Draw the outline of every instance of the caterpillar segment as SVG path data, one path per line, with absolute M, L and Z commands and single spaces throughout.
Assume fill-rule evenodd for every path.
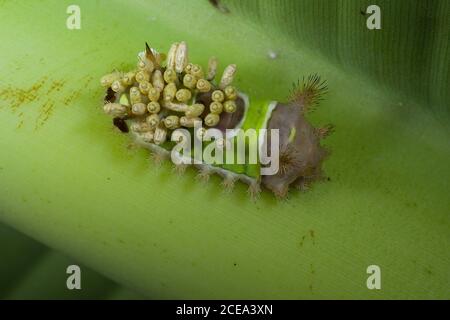
M 263 189 L 269 190 L 278 198 L 286 198 L 291 188 L 306 191 L 314 181 L 323 180 L 322 165 L 329 153 L 320 143 L 335 130 L 332 124 L 316 128 L 307 121 L 307 114 L 316 108 L 327 90 L 326 82 L 317 75 L 312 75 L 295 84 L 286 102 L 264 101 L 251 98 L 232 85 L 238 67 L 234 64 L 227 65 L 221 75 L 218 69 L 218 61 L 214 57 L 209 60 L 207 70 L 189 61 L 187 43 L 182 42 L 172 44 L 167 55 L 161 54 L 147 44 L 145 50 L 139 53 L 135 70 L 113 72 L 102 77 L 100 83 L 106 90 L 103 108 L 104 112 L 113 118 L 113 123 L 122 133 L 131 135 L 134 143 L 149 150 L 156 166 L 165 161 L 177 161 L 173 166 L 173 172 L 179 176 L 190 166 L 197 168 L 199 181 L 208 182 L 211 175 L 221 175 L 224 192 L 230 192 L 238 180 L 248 185 L 248 193 L 252 199 L 256 199 Z M 174 153 L 179 143 L 188 138 L 180 132 L 187 133 L 199 142 L 200 153 L 215 150 L 211 154 L 215 160 L 228 160 L 208 162 L 196 157 L 195 141 L 184 145 L 188 154 Z M 233 162 L 228 157 L 228 151 L 235 151 L 242 133 L 252 128 L 259 138 L 264 131 L 264 139 L 255 140 L 244 138 L 244 159 L 239 159 L 239 152 L 231 152 Z M 268 164 L 261 159 L 260 154 L 268 156 L 277 155 L 278 170 L 269 174 L 263 174 Z M 209 137 L 210 130 L 224 134 L 223 138 Z M 269 131 L 277 128 L 278 139 L 274 141 Z M 250 151 L 256 149 L 260 152 L 255 159 L 251 160 Z M 274 153 L 274 144 L 278 153 Z

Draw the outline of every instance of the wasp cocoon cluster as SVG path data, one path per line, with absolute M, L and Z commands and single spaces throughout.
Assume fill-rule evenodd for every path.
M 232 100 L 227 100 L 229 101 L 225 101 L 224 105 L 223 103 L 223 107 L 225 111 L 225 112 L 230 113 L 234 113 L 236 111 L 237 107 L 236 103 Z
M 220 114 L 222 112 L 223 108 L 223 107 L 222 103 L 215 101 L 213 101 L 210 105 L 210 109 L 211 113 L 216 114 Z
M 131 87 L 129 91 L 129 95 L 131 103 L 133 104 L 142 102 L 141 93 L 139 89 L 140 88 L 135 87 Z
M 174 70 L 175 68 L 175 63 L 177 50 L 179 43 L 175 43 L 173 44 L 172 44 L 168 52 L 167 57 L 167 69 L 171 69 Z
M 150 126 L 147 122 L 141 120 L 134 122 L 130 127 L 131 131 L 137 132 L 139 133 L 144 132 L 151 131 L 152 128 Z
M 199 79 L 196 84 L 196 87 L 199 92 L 205 93 L 210 91 L 211 89 L 211 85 L 209 81 L 204 79 Z
M 202 127 L 200 128 L 195 132 L 196 138 L 200 140 L 201 141 L 203 141 L 205 137 L 207 130 L 206 128 Z
M 196 86 L 197 80 L 194 76 L 190 74 L 186 74 L 183 79 L 183 85 L 188 88 L 190 89 L 194 89 Z
M 147 143 L 149 143 L 153 142 L 154 138 L 154 132 L 152 131 L 148 131 L 141 134 L 141 136 L 142 140 Z
M 140 60 L 139 59 L 137 66 L 139 70 L 144 71 L 150 73 L 154 70 L 154 65 L 152 61 L 148 59 L 144 58 L 146 59 Z
M 122 80 L 122 84 L 125 86 L 129 86 L 133 84 L 135 80 L 136 73 L 132 71 L 131 72 L 127 72 L 127 73 L 123 75 Z
M 205 117 L 204 121 L 207 126 L 212 127 L 216 125 L 217 125 L 220 120 L 220 116 L 218 114 L 210 113 Z
M 147 83 L 150 79 L 150 75 L 146 70 L 142 70 L 138 72 L 137 72 L 135 76 L 136 81 L 140 83 L 140 82 L 144 82 L 145 80 Z
M 217 90 L 213 91 L 213 92 L 211 97 L 213 101 L 217 102 L 221 102 L 223 101 L 225 97 L 224 93 L 220 90 Z
M 195 64 L 194 66 L 193 64 L 191 71 L 191 75 L 192 75 L 198 79 L 204 77 L 204 73 L 201 67 L 201 66 Z
M 181 73 L 185 68 L 188 62 L 188 50 L 187 45 L 185 42 L 181 42 L 178 46 L 176 51 L 175 62 L 175 69 L 177 73 Z
M 192 94 L 190 90 L 186 89 L 179 89 L 176 93 L 176 99 L 181 102 L 186 102 L 190 100 L 192 96 Z
M 148 95 L 149 90 L 152 88 L 152 84 L 151 86 L 150 82 L 146 81 L 143 81 L 139 83 L 139 88 L 140 92 L 144 95 Z
M 160 97 L 160 91 L 157 89 L 153 87 L 148 90 L 148 97 L 150 101 L 154 102 L 158 102 L 158 101 Z
M 188 107 L 186 104 L 169 102 L 165 101 L 163 101 L 163 105 L 165 109 L 175 112 L 179 112 L 182 113 L 187 111 Z
M 147 112 L 147 108 L 145 104 L 143 103 L 137 103 L 132 105 L 132 113 L 135 115 L 143 115 Z
M 202 104 L 195 104 L 193 105 L 188 107 L 185 113 L 186 117 L 193 118 L 200 116 L 203 112 L 205 108 L 206 107 Z
M 163 95 L 164 101 L 168 102 L 172 101 L 175 97 L 176 91 L 177 93 L 177 88 L 175 84 L 174 83 L 170 83 L 166 85 L 163 91 Z
M 127 107 L 121 104 L 117 103 L 109 103 L 105 105 L 104 106 L 104 112 L 109 115 L 114 116 L 125 116 L 127 112 Z
M 161 108 L 159 103 L 154 101 L 152 101 L 148 103 L 147 108 L 148 112 L 152 114 L 156 114 L 160 112 Z
M 223 89 L 230 85 L 233 81 L 234 77 L 235 74 L 237 69 L 236 65 L 232 64 L 232 65 L 227 66 L 224 71 L 219 85 L 220 88 Z
M 216 75 L 218 65 L 218 61 L 215 57 L 211 57 L 208 62 L 208 71 L 206 79 L 210 81 L 214 79 Z
M 160 92 L 163 91 L 165 85 L 164 82 L 163 76 L 161 70 L 158 69 L 153 73 L 152 77 L 152 81 L 153 87 L 159 90 Z
M 122 84 L 120 80 L 117 80 L 112 83 L 111 88 L 114 92 L 119 93 L 124 91 L 125 89 L 125 88 Z
M 176 72 L 172 69 L 167 69 L 164 73 L 163 77 L 166 83 L 171 83 L 176 81 L 177 80 L 177 76 Z
M 121 78 L 121 74 L 118 72 L 113 72 L 102 77 L 100 81 L 100 82 L 102 86 L 107 88 L 111 86 L 113 83 Z
M 167 140 L 167 129 L 161 126 L 157 127 L 154 133 L 154 142 L 158 145 L 162 144 L 163 143 Z
M 146 122 L 150 127 L 151 129 L 155 129 L 159 124 L 160 123 L 160 119 L 158 115 L 156 114 L 152 114 L 148 116 L 147 115 Z
M 180 125 L 187 128 L 191 128 L 195 126 L 196 123 L 202 123 L 202 119 L 198 117 L 190 117 L 182 116 L 180 119 Z
M 177 128 L 179 128 L 179 117 L 175 115 L 170 115 L 172 116 L 169 116 L 164 119 L 164 123 L 167 129 L 171 129 L 173 130 Z
M 224 90 L 225 95 L 227 100 L 236 100 L 237 98 L 237 93 L 236 89 L 232 86 L 227 86 Z
M 220 78 L 216 79 L 218 71 L 218 60 L 213 57 L 209 59 L 206 71 L 199 65 L 189 61 L 188 48 L 186 42 L 178 42 L 171 45 L 165 62 L 164 56 L 146 44 L 145 51 L 138 53 L 137 68 L 132 70 L 115 71 L 102 77 L 99 84 L 107 90 L 103 107 L 104 112 L 113 118 L 113 124 L 124 133 L 130 133 L 137 143 L 151 150 L 157 163 L 165 159 L 169 159 L 175 143 L 187 142 L 184 133 L 188 132 L 200 142 L 201 151 L 211 150 L 212 146 L 228 152 L 235 147 L 238 132 L 244 127 L 258 131 L 276 129 L 279 134 L 279 139 L 273 139 L 266 133 L 266 141 L 256 143 L 248 142 L 244 148 L 246 155 L 252 146 L 259 152 L 264 151 L 265 158 L 256 157 L 256 164 L 244 156 L 244 163 L 220 163 L 220 158 L 215 157 L 215 162 L 207 162 L 204 158 L 189 163 L 200 170 L 199 178 L 206 182 L 213 173 L 223 177 L 223 187 L 227 192 L 232 189 L 236 181 L 241 181 L 249 185 L 248 191 L 252 198 L 257 197 L 263 187 L 271 191 L 279 198 L 286 197 L 291 187 L 303 189 L 314 181 L 323 179 L 322 163 L 329 153 L 320 143 L 334 130 L 332 125 L 315 128 L 306 120 L 307 112 L 316 106 L 327 88 L 326 83 L 314 75 L 295 85 L 288 102 L 252 100 L 236 88 L 233 83 L 237 70 L 236 64 L 230 64 L 224 69 Z M 270 162 L 265 161 L 271 154 L 274 143 L 279 150 L 276 163 L 280 165 L 275 172 L 266 175 L 265 170 L 274 163 L 274 158 L 269 158 Z M 188 165 L 184 163 L 176 163 L 177 172 L 183 172 Z M 210 129 L 223 134 L 222 138 L 209 135 Z M 195 149 L 195 144 L 187 144 Z

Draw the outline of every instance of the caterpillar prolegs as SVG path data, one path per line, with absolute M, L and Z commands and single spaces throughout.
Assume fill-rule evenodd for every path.
M 286 197 L 291 186 L 305 191 L 313 181 L 323 179 L 322 164 L 329 152 L 319 144 L 334 128 L 330 125 L 315 129 L 304 116 L 317 105 L 328 88 L 318 75 L 312 75 L 295 85 L 287 102 L 259 101 L 247 96 L 232 85 L 237 68 L 235 64 L 227 65 L 221 76 L 217 77 L 218 60 L 212 56 L 205 71 L 199 64 L 190 63 L 188 59 L 188 48 L 185 42 L 172 44 L 166 57 L 147 45 L 144 52 L 139 53 L 136 68 L 130 71 L 115 71 L 101 78 L 101 84 L 106 90 L 104 112 L 112 117 L 114 126 L 124 133 L 129 133 L 137 144 L 150 150 L 156 163 L 168 159 L 174 162 L 176 171 L 181 174 L 189 165 L 199 169 L 198 178 L 206 182 L 213 173 L 223 177 L 223 186 L 226 191 L 231 190 L 237 180 L 249 184 L 249 192 L 253 199 L 264 189 L 270 190 L 279 198 Z

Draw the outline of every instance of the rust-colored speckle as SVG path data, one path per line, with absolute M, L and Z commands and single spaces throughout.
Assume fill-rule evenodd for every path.
M 16 128 L 18 129 L 22 128 L 24 124 L 24 120 L 20 120 L 20 121 L 17 126 Z
M 47 121 L 50 117 L 53 112 L 55 104 L 53 101 L 49 100 L 46 101 L 46 102 L 40 109 L 39 115 L 37 119 L 36 118 L 35 129 L 36 130 L 43 126 Z
M 87 85 L 94 79 L 94 77 L 90 75 L 86 76 L 85 79 L 86 79 L 84 84 Z
M 9 85 L 7 87 L 0 89 L 0 99 L 5 100 L 9 102 L 9 106 L 12 111 L 15 112 L 26 103 L 29 103 L 40 99 L 40 91 L 46 82 L 48 77 L 44 77 L 35 83 L 30 87 L 25 89 L 19 88 L 15 88 Z
M 10 85 L 0 88 L 0 109 L 7 108 L 12 112 L 18 114 L 18 120 L 17 129 L 22 128 L 25 124 L 26 115 L 30 113 L 37 114 L 35 121 L 35 129 L 41 128 L 50 118 L 56 107 L 63 105 L 68 106 L 74 102 L 81 94 L 83 89 L 87 87 L 94 78 L 91 76 L 85 76 L 79 80 L 73 79 L 76 82 L 82 85 L 78 85 L 79 89 L 70 91 L 66 90 L 69 94 L 63 95 L 64 89 L 67 85 L 67 80 L 61 79 L 49 80 L 48 76 L 44 76 L 28 87 L 21 88 Z
M 313 245 L 315 245 L 315 234 L 314 230 L 310 230 L 310 234 L 312 241 Z
M 68 106 L 69 105 L 76 99 L 80 96 L 81 92 L 81 88 L 80 90 L 74 91 L 68 96 L 63 100 L 64 105 Z
M 315 231 L 313 230 L 309 230 L 309 232 L 301 237 L 301 239 L 299 243 L 299 247 L 302 248 L 304 245 L 306 240 L 310 240 L 313 246 L 315 245 Z
M 58 81 L 53 81 L 50 87 L 47 91 L 47 95 L 53 92 L 53 91 L 57 91 L 58 92 L 62 89 L 66 82 L 63 80 L 56 80 Z
M 313 287 L 315 280 L 314 282 L 315 272 L 314 266 L 311 262 L 310 267 L 310 274 L 311 272 L 310 281 L 311 281 L 309 287 L 310 291 L 313 292 Z

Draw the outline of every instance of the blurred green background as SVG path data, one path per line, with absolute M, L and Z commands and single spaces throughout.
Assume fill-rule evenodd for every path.
M 0 254 L 1 258 L 0 269 L 0 299 L 121 299 L 142 299 L 143 296 L 108 279 L 71 258 L 47 247 L 20 233 L 3 224 L 0 224 Z M 71 265 L 78 265 L 81 270 L 81 290 L 68 290 L 66 284 L 67 277 L 66 268 Z

